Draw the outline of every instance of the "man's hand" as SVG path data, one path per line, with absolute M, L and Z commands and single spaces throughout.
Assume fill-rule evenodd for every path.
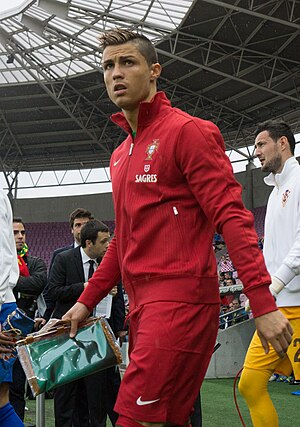
M 90 312 L 90 310 L 83 304 L 79 302 L 77 302 L 62 318 L 62 320 L 71 322 L 70 337 L 74 338 L 77 332 L 78 328 L 78 324 L 87 318 Z
M 46 320 L 43 318 L 42 318 L 39 317 L 34 319 L 35 323 L 34 324 L 34 331 L 38 331 L 39 330 L 46 324 Z
M 12 356 L 12 352 L 15 350 L 15 346 L 16 338 L 14 338 L 8 334 L 4 333 L 6 332 L 1 332 L 1 324 L 0 327 L 0 358 L 10 358 L 8 357 Z
M 120 347 L 122 347 L 123 342 L 124 342 L 126 337 L 128 333 L 127 331 L 118 331 L 117 333 L 116 331 L 116 336 L 119 340 Z
M 283 358 L 292 339 L 293 330 L 289 322 L 279 310 L 274 311 L 258 317 L 255 320 L 258 335 L 260 338 L 261 342 L 266 354 L 268 354 L 269 350 L 269 342 L 281 358 Z
M 116 296 L 118 292 L 118 287 L 116 286 L 114 286 L 109 293 L 111 296 L 112 294 L 112 297 Z

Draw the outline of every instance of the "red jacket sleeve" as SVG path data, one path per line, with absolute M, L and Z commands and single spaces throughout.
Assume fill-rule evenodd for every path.
M 183 127 L 177 142 L 176 155 L 178 165 L 188 181 L 190 188 L 207 218 L 211 219 L 218 233 L 222 234 L 226 243 L 230 257 L 238 272 L 240 278 L 244 285 L 245 292 L 249 298 L 252 311 L 255 317 L 259 316 L 277 309 L 274 299 L 268 289 L 271 279 L 267 271 L 262 253 L 258 245 L 258 237 L 254 228 L 254 219 L 252 213 L 245 208 L 242 201 L 240 184 L 235 179 L 230 162 L 224 151 L 224 142 L 219 130 L 213 123 L 205 121 L 192 121 Z

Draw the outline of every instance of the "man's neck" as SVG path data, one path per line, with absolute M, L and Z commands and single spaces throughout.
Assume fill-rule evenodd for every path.
M 289 154 L 285 156 L 283 156 L 282 161 L 281 167 L 274 173 L 274 175 L 277 174 L 283 173 L 281 172 L 283 171 L 286 161 L 293 157 L 293 155 L 289 155 Z
M 87 248 L 82 248 L 83 251 L 88 258 L 93 259 L 94 259 L 90 254 Z
M 125 117 L 132 130 L 132 132 L 137 132 L 138 122 L 138 118 L 140 105 L 143 102 L 151 102 L 151 101 L 156 94 L 157 92 L 156 85 L 155 88 L 153 87 L 149 94 L 147 98 L 142 101 L 139 102 L 141 103 L 135 109 L 131 110 L 122 110 Z
M 136 133 L 137 132 L 138 120 L 139 106 L 137 109 L 133 111 L 131 109 L 130 111 L 126 110 L 122 110 L 125 117 L 132 131 Z

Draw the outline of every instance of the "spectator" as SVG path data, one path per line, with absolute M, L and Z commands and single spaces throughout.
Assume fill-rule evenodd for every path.
M 234 286 L 236 283 L 235 278 L 234 280 L 231 276 L 231 278 L 225 278 L 225 286 L 230 287 Z
M 220 319 L 219 328 L 222 329 L 227 329 L 231 324 L 232 318 L 231 309 L 229 305 L 223 305 L 221 306 L 220 315 Z
M 219 285 L 220 287 L 225 286 L 225 273 L 223 272 L 219 272 Z
M 248 319 L 248 316 L 243 307 L 241 307 L 240 303 L 238 298 L 234 298 L 231 304 L 232 310 L 232 325 L 236 324 Z
M 233 270 L 229 270 L 231 271 L 225 271 L 224 274 L 224 280 L 226 281 L 233 278 L 232 277 Z
M 44 261 L 40 258 L 29 254 L 29 249 L 26 243 L 26 234 L 25 225 L 21 218 L 13 218 L 13 229 L 18 261 L 20 275 L 14 290 L 17 306 L 23 310 L 27 316 L 33 319 L 36 317 L 37 303 L 37 299 L 42 292 L 47 283 L 47 267 Z M 9 389 L 10 401 L 16 412 L 22 420 L 24 420 L 25 408 L 25 391 L 26 377 L 18 357 L 13 366 L 13 381 L 10 385 Z

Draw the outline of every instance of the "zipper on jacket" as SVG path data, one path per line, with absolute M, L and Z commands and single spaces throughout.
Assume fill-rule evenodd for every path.
M 176 207 L 174 205 L 173 207 L 173 211 L 175 216 L 179 214 L 179 213 Z
M 131 156 L 133 151 L 134 145 L 133 141 L 130 146 L 129 152 L 129 156 Z

